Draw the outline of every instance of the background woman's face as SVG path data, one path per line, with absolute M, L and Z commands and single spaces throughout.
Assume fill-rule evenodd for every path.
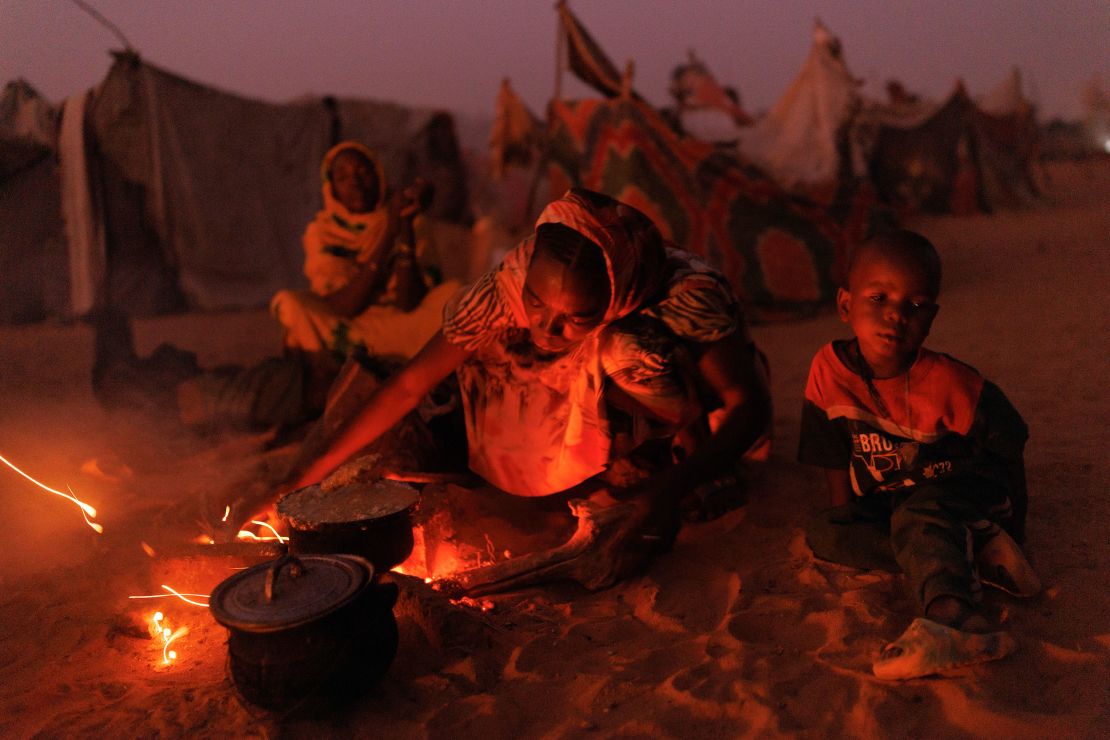
M 533 255 L 523 290 L 523 302 L 533 343 L 541 350 L 554 353 L 568 350 L 590 335 L 601 323 L 609 302 L 608 276 L 604 276 L 604 285 L 598 276 L 580 275 L 566 265 L 546 255 L 540 250 Z
M 360 152 L 352 150 L 345 150 L 338 154 L 332 162 L 329 173 L 333 196 L 351 213 L 365 213 L 370 211 L 377 205 L 379 198 L 379 185 L 376 171 L 372 162 Z

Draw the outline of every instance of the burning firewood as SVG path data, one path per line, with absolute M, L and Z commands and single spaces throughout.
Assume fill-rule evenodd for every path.
M 578 518 L 577 529 L 566 543 L 554 548 L 529 554 L 491 565 L 458 572 L 436 583 L 437 587 L 455 593 L 477 596 L 513 590 L 543 582 L 559 579 L 574 580 L 589 590 L 601 590 L 628 575 L 644 562 L 648 553 L 643 530 L 646 513 L 641 507 L 627 502 L 606 506 L 590 500 L 577 499 L 569 502 L 572 513 Z

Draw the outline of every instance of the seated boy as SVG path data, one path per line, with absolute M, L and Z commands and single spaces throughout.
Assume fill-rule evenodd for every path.
M 1015 542 L 1023 539 L 1026 498 L 1023 453 L 1028 428 L 1000 390 L 970 367 L 950 357 L 921 347 L 936 315 L 941 276 L 940 258 L 929 240 L 911 231 L 896 231 L 863 244 L 851 255 L 846 288 L 839 290 L 836 309 L 856 338 L 831 342 L 814 356 L 806 387 L 799 448 L 800 461 L 825 468 L 833 506 L 814 519 L 806 534 L 816 557 L 860 567 L 900 566 L 924 612 L 898 640 L 886 646 L 872 667 L 878 677 L 894 679 L 917 677 L 1002 657 L 1012 650 L 1015 642 L 1006 632 L 994 632 L 979 610 L 980 580 L 1019 596 L 1032 596 L 1041 585 Z

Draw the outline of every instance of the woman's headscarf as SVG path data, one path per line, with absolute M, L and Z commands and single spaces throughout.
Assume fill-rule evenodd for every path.
M 388 217 L 383 205 L 386 186 L 384 170 L 373 151 L 356 141 L 344 141 L 332 147 L 326 154 L 321 165 L 321 175 L 324 206 L 307 228 L 304 239 L 306 258 L 304 271 L 310 282 L 313 291 L 319 294 L 327 294 L 345 285 L 359 269 L 359 263 L 367 259 L 371 250 L 380 240 L 388 225 Z M 345 151 L 353 151 L 365 156 L 373 166 L 378 179 L 378 199 L 366 213 L 352 213 L 334 196 L 331 180 L 331 168 L 336 158 Z
M 600 193 L 581 188 L 574 188 L 545 208 L 536 224 L 537 229 L 544 224 L 561 224 L 581 234 L 599 246 L 604 256 L 610 282 L 610 301 L 602 325 L 624 317 L 639 307 L 659 289 L 664 278 L 666 255 L 661 234 L 649 218 L 636 209 Z

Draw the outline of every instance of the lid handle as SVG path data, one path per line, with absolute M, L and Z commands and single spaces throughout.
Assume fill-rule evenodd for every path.
M 264 597 L 266 602 L 272 602 L 274 583 L 279 573 L 284 566 L 290 565 L 289 574 L 290 578 L 298 578 L 304 571 L 304 565 L 296 556 L 291 553 L 285 553 L 275 560 L 268 569 L 264 585 Z

